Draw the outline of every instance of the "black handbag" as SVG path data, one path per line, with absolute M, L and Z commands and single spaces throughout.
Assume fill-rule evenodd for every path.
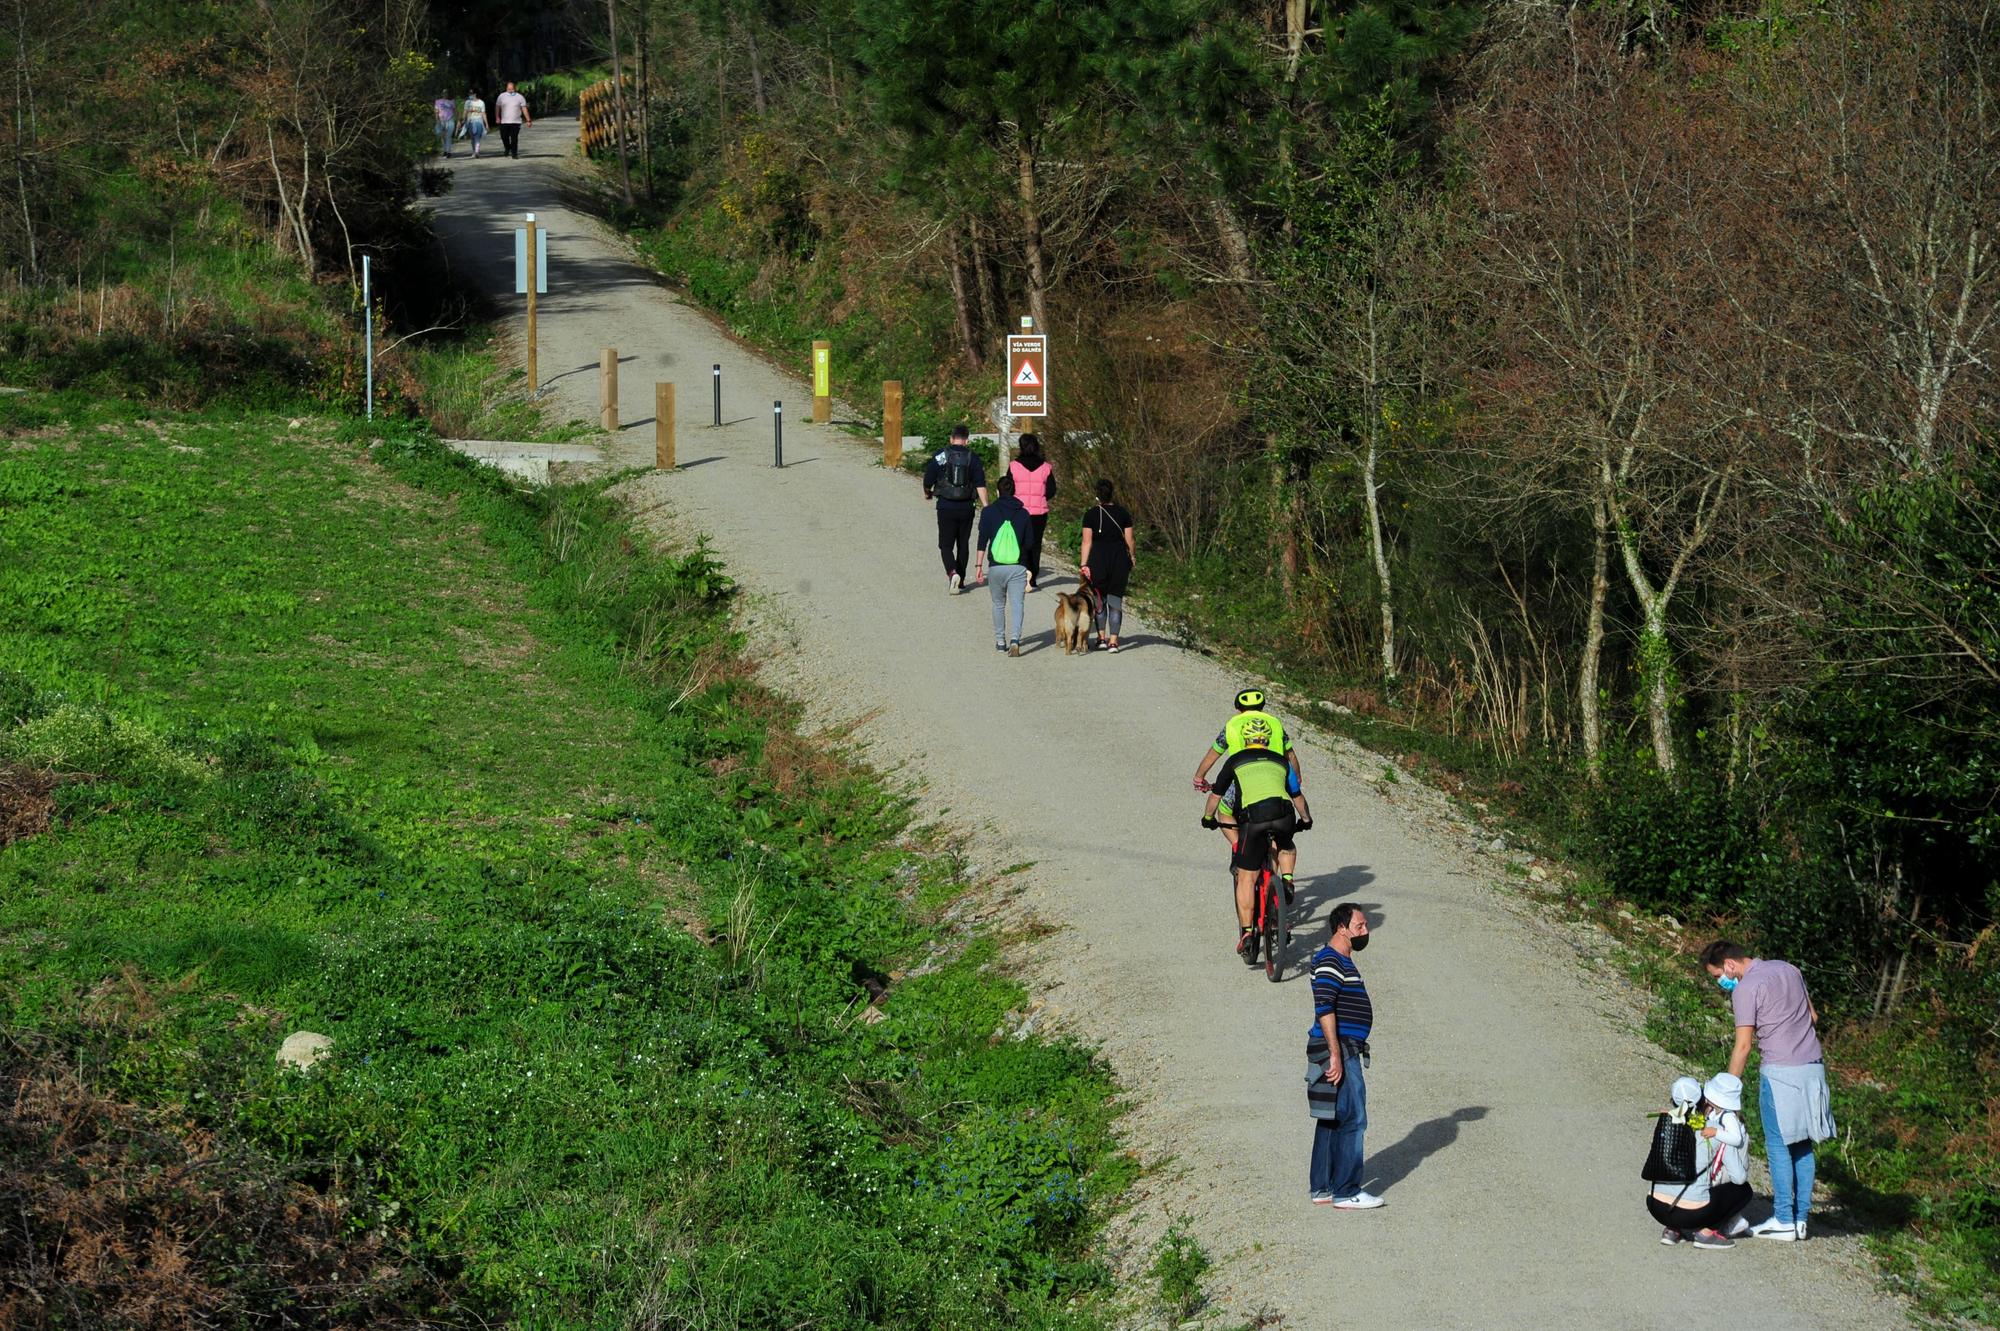
M 1691 1183 L 1696 1177 L 1696 1134 L 1685 1121 L 1677 1121 L 1671 1112 L 1663 1112 L 1658 1115 L 1649 1150 L 1642 1168 L 1642 1180 L 1659 1183 Z

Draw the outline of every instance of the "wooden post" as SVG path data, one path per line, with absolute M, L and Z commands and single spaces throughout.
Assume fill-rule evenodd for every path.
M 813 420 L 817 425 L 830 423 L 830 342 L 823 339 L 813 341 Z
M 900 381 L 885 381 L 883 388 L 883 465 L 892 469 L 900 469 L 902 456 L 903 416 L 903 388 Z
M 604 347 L 601 352 L 600 375 L 601 409 L 601 426 L 606 432 L 615 433 L 619 428 L 618 388 L 617 383 L 617 352 L 615 347 Z
M 533 214 L 528 214 L 526 224 L 526 361 L 528 390 L 531 397 L 539 395 L 537 317 L 537 236 L 538 228 Z
M 663 470 L 675 469 L 675 432 L 676 386 L 670 382 L 657 382 L 656 387 L 656 467 Z

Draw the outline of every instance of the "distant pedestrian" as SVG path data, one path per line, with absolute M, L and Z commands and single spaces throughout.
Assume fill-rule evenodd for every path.
M 1773 1215 L 1749 1231 L 1758 1237 L 1783 1241 L 1804 1241 L 1816 1169 L 1815 1143 L 1835 1136 L 1823 1050 L 1816 1031 L 1817 1015 L 1799 968 L 1780 960 L 1751 958 L 1735 943 L 1718 939 L 1702 950 L 1701 964 L 1730 997 L 1737 1031 L 1727 1070 L 1740 1078 L 1754 1042 L 1760 1055 L 1759 1108 L 1772 1177 Z
M 1118 650 L 1124 598 L 1137 557 L 1132 515 L 1122 506 L 1114 503 L 1111 481 L 1100 479 L 1096 486 L 1097 503 L 1084 515 L 1080 561 L 1087 578 L 1099 594 L 1098 622 L 1099 648 L 1114 652 Z
M 964 589 L 968 563 L 968 552 L 975 511 L 975 499 L 980 507 L 987 503 L 986 479 L 981 459 L 970 447 L 969 429 L 961 424 L 952 429 L 949 444 L 926 464 L 923 479 L 923 493 L 926 501 L 935 497 L 939 551 L 944 567 L 948 594 L 957 594 Z
M 999 479 L 999 499 L 986 508 L 980 519 L 974 581 L 986 579 L 991 593 L 993 625 L 997 649 L 1018 658 L 1024 611 L 1024 597 L 1028 574 L 1024 561 L 1032 540 L 1032 523 L 1030 514 L 1015 493 L 1012 475 Z
M 532 118 L 525 98 L 516 89 L 516 83 L 509 81 L 495 103 L 495 111 L 505 153 L 509 158 L 518 159 L 520 134 L 523 127 L 532 125 Z
M 438 153 L 445 158 L 451 157 L 451 145 L 456 122 L 455 103 L 448 92 L 443 91 L 433 100 L 434 124 L 434 134 Z
M 1027 591 L 1032 592 L 1040 586 L 1042 546 L 1051 503 L 1056 493 L 1056 481 L 1051 464 L 1044 459 L 1038 435 L 1026 432 L 1019 439 L 1017 457 L 1009 464 L 1008 473 L 1013 480 L 1016 494 L 1029 514 L 1033 525 L 1033 543 L 1025 562 L 1029 578 Z
M 462 120 L 464 132 L 470 143 L 472 157 L 479 157 L 481 144 L 488 129 L 487 111 L 486 104 L 475 91 L 468 91 L 465 97 L 462 110 Z
M 1311 958 L 1312 990 L 1315 1017 L 1307 1045 L 1309 1111 L 1316 1121 L 1309 1174 L 1312 1202 L 1350 1211 L 1383 1207 L 1385 1200 L 1363 1190 L 1364 1135 L 1367 1121 L 1365 1078 L 1373 1016 L 1371 1002 L 1352 955 L 1366 948 L 1370 933 L 1365 913 L 1353 902 L 1343 902 L 1333 908 L 1329 941 Z

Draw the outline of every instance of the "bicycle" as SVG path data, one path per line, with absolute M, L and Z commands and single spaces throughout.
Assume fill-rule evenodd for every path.
M 1283 947 L 1289 940 L 1286 900 L 1283 881 L 1275 867 L 1276 847 L 1267 847 L 1264 862 L 1253 887 L 1253 907 L 1252 936 L 1257 939 L 1262 950 L 1264 970 L 1268 981 L 1276 983 L 1282 978 L 1284 964 Z M 1233 821 L 1220 821 L 1217 826 L 1238 828 L 1240 835 L 1240 825 Z M 1311 829 L 1309 822 L 1295 828 L 1294 835 Z M 1234 871 L 1232 858 L 1231 881 L 1233 893 Z

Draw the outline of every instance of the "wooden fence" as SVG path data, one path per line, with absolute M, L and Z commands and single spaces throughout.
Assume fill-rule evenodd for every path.
M 605 79 L 582 90 L 579 97 L 580 144 L 586 154 L 602 149 L 615 149 L 617 141 L 617 119 L 613 80 Z M 635 146 L 637 141 L 635 124 L 637 109 L 634 80 L 628 74 L 623 80 L 627 117 L 627 146 Z

